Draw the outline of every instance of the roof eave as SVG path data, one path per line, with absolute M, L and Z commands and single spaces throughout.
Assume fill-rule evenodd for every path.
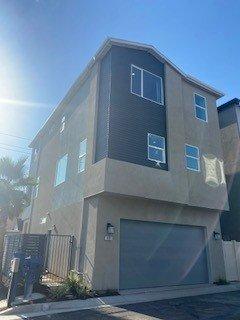
M 113 38 L 107 38 L 90 61 L 84 70 L 74 83 L 70 88 L 67 94 L 60 102 L 53 112 L 46 121 L 33 140 L 28 147 L 33 148 L 38 140 L 44 133 L 46 128 L 47 123 L 48 123 L 57 116 L 64 107 L 67 101 L 75 92 L 84 80 L 96 62 L 104 56 L 108 51 L 112 45 L 124 46 L 132 48 L 136 48 L 141 50 L 148 51 L 155 56 L 162 59 L 167 63 L 180 74 L 185 80 L 198 86 L 205 90 L 210 92 L 218 98 L 222 98 L 225 94 L 212 87 L 185 73 L 172 62 L 164 55 L 153 46 L 136 42 L 133 42 L 125 40 Z

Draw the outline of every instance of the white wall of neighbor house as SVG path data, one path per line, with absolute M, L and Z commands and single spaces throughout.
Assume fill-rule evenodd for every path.
M 112 196 L 101 196 L 97 197 L 92 197 L 86 200 L 89 209 L 86 215 L 89 220 L 86 224 L 87 236 L 89 239 L 85 248 L 84 261 L 84 270 L 88 276 L 94 288 L 99 290 L 114 289 L 119 289 L 119 253 L 120 219 L 125 219 L 169 223 L 194 226 L 202 226 L 206 228 L 206 243 L 208 255 L 208 262 L 210 282 L 214 282 L 220 277 L 225 278 L 225 268 L 224 264 L 222 242 L 213 238 L 213 231 L 220 232 L 219 219 L 219 212 L 209 212 L 209 210 L 163 203 L 140 199 Z M 104 239 L 106 233 L 106 226 L 109 221 L 114 226 L 116 231 L 111 242 Z
M 240 281 L 240 242 L 233 240 L 231 241 L 222 241 L 223 245 L 224 259 L 226 271 L 226 280 L 229 281 Z

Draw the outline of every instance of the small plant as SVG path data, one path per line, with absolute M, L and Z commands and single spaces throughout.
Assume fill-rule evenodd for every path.
M 52 299 L 58 300 L 62 299 L 70 295 L 74 298 L 78 298 L 85 299 L 91 295 L 90 285 L 86 278 L 83 274 L 79 274 L 77 271 L 71 270 L 73 271 L 70 271 L 68 276 L 64 282 L 59 286 L 50 290 L 50 295 Z
M 227 285 L 230 283 L 224 278 L 219 277 L 217 281 L 213 282 L 217 285 Z
M 68 293 L 68 290 L 66 286 L 62 284 L 60 286 L 54 287 L 50 289 L 50 297 L 54 300 L 60 300 L 64 298 L 65 298 Z
M 64 285 L 68 288 L 68 292 L 77 298 L 85 298 L 90 295 L 90 286 L 84 274 L 81 274 L 76 271 L 72 270 L 73 271 L 70 271 L 68 276 L 66 280 L 64 281 Z

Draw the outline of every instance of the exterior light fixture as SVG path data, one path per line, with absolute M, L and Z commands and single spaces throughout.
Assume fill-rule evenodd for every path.
M 220 240 L 221 238 L 221 234 L 218 232 L 214 231 L 213 234 L 213 238 L 216 240 Z
M 47 218 L 46 217 L 42 217 L 40 220 L 40 224 L 46 224 L 47 220 Z
M 115 232 L 115 228 L 111 223 L 107 223 L 107 228 L 106 226 L 107 232 L 107 234 L 114 234 Z

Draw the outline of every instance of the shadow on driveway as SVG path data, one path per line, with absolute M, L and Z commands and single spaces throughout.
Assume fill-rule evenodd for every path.
M 240 320 L 240 291 L 236 292 L 233 292 L 192 297 L 143 303 L 134 304 L 117 307 L 105 307 L 94 309 L 73 312 L 30 318 L 36 320 L 67 320 L 65 319 L 74 320 L 115 320 L 119 319 L 126 320 L 151 320 L 155 319 L 170 320 L 194 320 L 198 319 L 203 320 Z

